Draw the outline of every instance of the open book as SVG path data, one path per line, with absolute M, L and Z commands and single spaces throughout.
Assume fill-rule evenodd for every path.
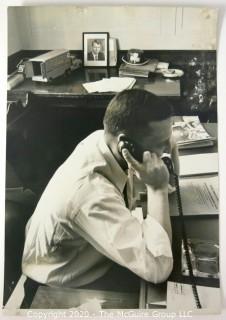
M 176 141 L 179 148 L 180 149 L 184 149 L 213 146 L 211 145 L 213 145 L 216 138 L 209 135 L 207 131 L 205 129 L 200 122 L 198 117 L 196 116 L 184 116 L 182 121 L 178 121 L 174 122 L 173 127 L 173 135 Z

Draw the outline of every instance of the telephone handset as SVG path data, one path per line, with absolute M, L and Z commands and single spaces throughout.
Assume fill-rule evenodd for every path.
M 127 137 L 123 135 L 120 135 L 119 137 L 118 146 L 118 150 L 122 157 L 122 151 L 124 148 L 128 150 L 134 158 L 140 162 L 144 161 L 143 160 L 143 151 L 139 146 L 139 145 L 132 140 Z
M 140 146 L 131 139 L 123 135 L 120 135 L 119 137 L 118 146 L 118 150 L 122 157 L 122 151 L 124 148 L 128 150 L 134 158 L 140 162 L 144 161 L 143 160 L 143 151 Z M 174 173 L 173 165 L 171 160 L 168 154 L 164 153 L 162 157 L 161 158 L 165 164 L 168 169 L 169 173 L 172 174 Z
M 164 154 L 161 158 L 167 167 L 170 174 L 173 175 L 175 183 L 176 191 L 177 202 L 179 215 L 181 219 L 181 223 L 183 243 L 184 247 L 186 260 L 189 272 L 189 276 L 191 281 L 192 289 L 196 305 L 198 309 L 202 308 L 199 298 L 197 290 L 195 278 L 193 272 L 191 260 L 187 239 L 187 235 L 184 220 L 182 203 L 181 199 L 179 183 L 179 179 L 178 175 L 174 171 L 174 169 L 172 161 L 169 155 Z M 123 135 L 119 136 L 118 149 L 119 152 L 122 156 L 122 149 L 125 148 L 129 151 L 134 158 L 140 162 L 142 162 L 143 158 L 143 152 L 139 146 L 132 140 L 127 138 L 127 137 Z

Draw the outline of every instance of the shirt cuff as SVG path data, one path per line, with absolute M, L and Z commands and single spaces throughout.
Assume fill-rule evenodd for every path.
M 155 258 L 161 256 L 172 258 L 172 252 L 171 243 L 168 235 L 164 228 L 162 227 L 160 223 L 155 220 L 157 219 L 153 219 L 149 214 L 145 220 L 144 219 L 142 224 L 145 241 L 148 251 L 150 251 Z

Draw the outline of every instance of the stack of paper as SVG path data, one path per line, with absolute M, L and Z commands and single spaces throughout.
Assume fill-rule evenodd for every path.
M 173 129 L 173 135 L 176 141 L 179 148 L 180 149 L 186 149 L 203 147 L 212 146 L 214 143 L 215 137 L 211 137 L 206 131 L 205 129 L 200 122 L 198 117 L 196 116 L 183 116 L 183 121 L 175 122 L 172 129 Z
M 83 84 L 84 88 L 89 92 L 87 93 L 102 92 L 119 92 L 126 89 L 131 89 L 135 83 L 137 79 L 128 77 L 121 78 L 117 77 L 112 77 L 110 78 L 105 78 L 99 81 L 91 82 Z

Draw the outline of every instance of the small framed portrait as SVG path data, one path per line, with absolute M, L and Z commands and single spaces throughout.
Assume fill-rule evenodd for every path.
M 109 48 L 109 33 L 107 32 L 84 32 L 83 35 L 83 46 L 84 62 L 84 66 L 93 67 L 95 67 L 108 66 L 109 56 L 108 57 L 109 53 L 108 46 Z

